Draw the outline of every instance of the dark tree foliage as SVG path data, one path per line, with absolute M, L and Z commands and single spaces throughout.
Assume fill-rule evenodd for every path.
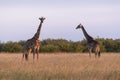
M 70 41 L 63 39 L 48 39 L 41 41 L 40 53 L 41 52 L 88 52 L 86 40 L 84 40 L 76 42 Z M 100 38 L 96 39 L 99 43 L 100 44 L 101 52 L 120 52 L 120 39 L 115 39 L 117 40 L 109 39 Z M 23 52 L 25 41 L 14 42 L 10 41 L 6 43 L 1 43 L 0 41 L 0 52 Z
M 43 40 L 41 43 L 41 51 L 47 52 L 45 51 L 50 52 L 73 52 L 73 42 L 61 39 L 56 39 L 58 40 L 52 39 L 46 39 L 48 40 Z
M 4 51 L 2 49 L 3 46 L 3 43 L 0 42 L 0 52 Z
M 23 46 L 20 45 L 16 42 L 8 41 L 10 42 L 4 43 L 3 43 L 1 48 L 1 52 L 21 52 L 23 50 Z

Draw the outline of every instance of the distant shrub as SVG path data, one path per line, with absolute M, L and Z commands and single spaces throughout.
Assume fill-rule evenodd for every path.
M 87 44 L 86 40 L 84 40 L 76 42 L 70 41 L 63 39 L 48 39 L 41 41 L 40 52 L 88 52 Z M 114 39 L 110 39 L 98 38 L 100 39 L 96 39 L 100 44 L 101 53 L 102 52 L 120 52 L 120 39 L 112 40 Z M 0 41 L 0 52 L 23 52 L 23 48 L 25 43 L 25 41 L 21 41 L 17 42 L 8 41 L 7 43 L 1 43 Z
M 8 42 L 5 44 L 3 44 L 2 49 L 3 52 L 21 52 L 23 49 L 23 47 L 17 43 L 15 42 L 10 42 L 12 41 Z

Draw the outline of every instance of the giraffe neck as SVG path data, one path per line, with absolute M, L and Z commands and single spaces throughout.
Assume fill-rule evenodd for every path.
M 93 38 L 89 35 L 88 34 L 84 28 L 83 26 L 82 29 L 82 30 L 85 37 L 88 42 L 94 41 L 93 40 Z
M 34 39 L 38 40 L 39 38 L 42 25 L 43 22 L 40 22 L 39 26 L 37 30 L 37 31 L 33 37 L 33 39 Z

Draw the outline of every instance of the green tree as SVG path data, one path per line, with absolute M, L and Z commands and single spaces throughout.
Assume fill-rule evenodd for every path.
M 2 50 L 5 52 L 21 52 L 23 49 L 23 47 L 15 42 L 12 42 L 11 41 L 7 42 L 7 43 L 3 45 Z

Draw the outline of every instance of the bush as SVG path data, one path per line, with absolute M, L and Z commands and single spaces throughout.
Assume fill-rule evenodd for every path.
M 10 42 L 12 41 L 8 42 L 2 46 L 2 51 L 5 52 L 22 52 L 23 48 L 22 46 L 15 42 Z
M 79 42 L 68 41 L 64 39 L 48 39 L 41 41 L 40 52 L 88 52 L 87 44 L 86 40 L 78 41 Z M 100 44 L 101 53 L 102 52 L 120 52 L 120 39 L 112 40 L 114 39 L 110 39 L 98 38 L 100 39 L 96 39 Z M 25 43 L 25 41 L 14 42 L 10 41 L 6 43 L 1 43 L 0 41 L 0 52 L 23 52 L 23 48 Z

